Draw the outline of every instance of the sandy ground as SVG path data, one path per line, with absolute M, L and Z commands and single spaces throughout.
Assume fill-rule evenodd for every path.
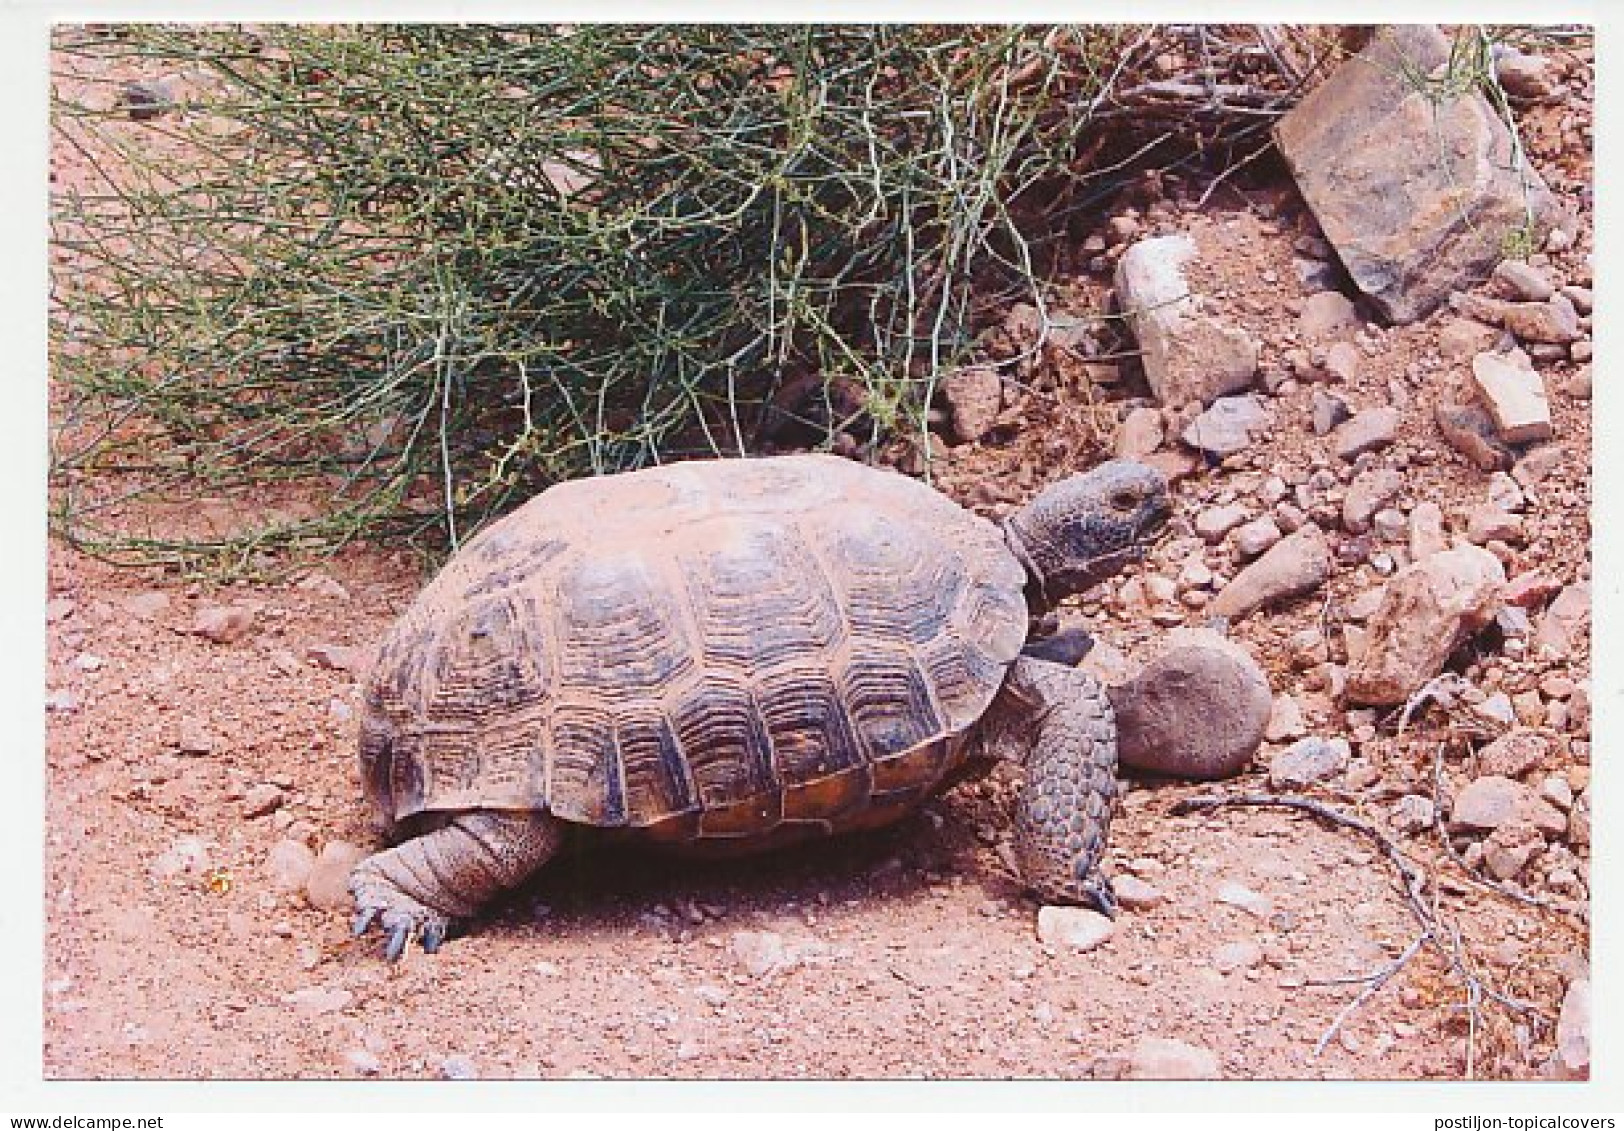
M 1035 902 L 1014 882 L 1007 857 L 1013 777 L 1005 773 L 949 793 L 895 828 L 746 861 L 698 864 L 621 850 L 558 862 L 438 954 L 384 964 L 375 940 L 351 941 L 346 907 L 306 891 L 309 858 L 331 843 L 373 846 L 355 767 L 355 724 L 366 653 L 424 580 L 408 554 L 353 549 L 284 583 L 231 585 L 109 566 L 53 543 L 49 553 L 42 1068 L 47 1080 L 419 1078 L 666 1079 L 1119 1079 L 1155 1038 L 1207 1049 L 1226 1079 L 1459 1080 L 1467 1074 L 1526 1079 L 1547 1075 L 1563 988 L 1589 963 L 1585 916 L 1540 909 L 1471 882 L 1424 833 L 1403 837 L 1384 822 L 1396 796 L 1427 787 L 1437 720 L 1402 739 L 1333 703 L 1319 670 L 1293 662 L 1290 639 L 1325 615 L 1316 598 L 1244 622 L 1236 634 L 1260 656 L 1275 688 L 1305 704 L 1308 734 L 1353 735 L 1362 770 L 1317 796 L 1376 823 L 1424 864 L 1470 968 L 1490 987 L 1533 1004 L 1530 1013 L 1466 1009 L 1466 985 L 1429 946 L 1357 1005 L 1372 976 L 1404 956 L 1419 932 L 1377 843 L 1285 811 L 1235 810 L 1199 817 L 1169 815 L 1175 800 L 1210 790 L 1185 783 L 1131 781 L 1110 845 L 1110 869 L 1151 883 L 1163 899 L 1123 915 L 1107 945 L 1084 954 L 1038 940 Z M 1265 344 L 1265 366 L 1284 364 L 1304 296 L 1293 258 L 1313 223 L 1284 187 L 1225 195 L 1169 221 L 1225 248 L 1214 289 Z M 1415 364 L 1438 353 L 1447 314 L 1398 331 L 1373 328 L 1358 378 L 1334 390 L 1357 407 L 1409 390 L 1397 450 L 1414 455 L 1405 500 L 1438 499 L 1453 516 L 1481 499 L 1487 479 L 1439 440 Z M 1061 383 L 1053 403 L 1015 405 L 1010 426 L 983 443 L 945 448 L 939 474 L 945 491 L 990 513 L 1026 497 L 1054 472 L 1055 420 L 1086 411 L 1075 387 Z M 1589 575 L 1590 402 L 1556 393 L 1556 454 L 1517 565 L 1573 583 Z M 1294 383 L 1273 398 L 1278 425 L 1236 466 L 1200 472 L 1177 486 L 1184 542 L 1202 509 L 1257 494 L 1269 475 L 1309 470 L 1325 444 L 1309 425 L 1311 386 Z M 1589 83 L 1577 68 L 1570 100 L 1526 115 L 1530 154 L 1580 212 L 1579 237 L 1547 269 L 1589 286 Z M 1201 620 L 1191 605 L 1156 624 L 1116 585 L 1083 606 L 1100 635 L 1130 658 L 1149 655 L 1168 626 Z M 1553 676 L 1589 681 L 1588 644 L 1557 662 L 1478 661 L 1473 677 L 1514 694 Z M 1555 731 L 1550 773 L 1588 783 L 1589 741 L 1573 728 Z M 252 627 L 228 644 L 192 632 L 201 609 L 247 609 Z M 1328 595 L 1348 605 L 1378 579 L 1365 564 L 1339 569 Z M 1081 312 L 1096 307 L 1109 275 L 1081 273 L 1059 300 Z M 1125 580 L 1177 576 L 1182 564 L 1163 553 Z M 1563 360 L 1541 367 L 1551 388 L 1563 390 L 1580 366 Z M 1259 788 L 1273 743 L 1235 788 Z M 1468 766 L 1451 762 L 1447 785 L 1467 780 Z

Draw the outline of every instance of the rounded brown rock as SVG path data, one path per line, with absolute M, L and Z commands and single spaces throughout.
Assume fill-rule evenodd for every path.
M 1263 742 L 1274 700 L 1266 675 L 1244 648 L 1214 632 L 1195 630 L 1174 635 L 1167 649 L 1127 683 L 1111 688 L 1110 696 L 1118 727 L 1119 757 L 1126 767 L 1169 776 L 1207 780 L 1231 777 L 1245 770 Z

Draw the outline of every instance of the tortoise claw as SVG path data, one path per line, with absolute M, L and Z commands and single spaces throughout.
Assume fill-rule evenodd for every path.
M 402 956 L 411 933 L 409 925 L 402 923 L 397 923 L 393 928 L 389 936 L 385 951 L 385 959 L 391 962 L 398 961 Z
M 379 912 L 379 907 L 366 907 L 361 909 L 354 919 L 352 925 L 352 937 L 358 938 L 365 934 Z
M 1080 893 L 1085 904 L 1091 906 L 1109 919 L 1115 919 L 1119 913 L 1120 907 L 1109 880 L 1097 872 L 1080 878 Z
M 432 954 L 437 951 L 445 939 L 447 932 L 446 925 L 439 923 L 432 922 L 423 927 L 419 942 L 425 954 Z

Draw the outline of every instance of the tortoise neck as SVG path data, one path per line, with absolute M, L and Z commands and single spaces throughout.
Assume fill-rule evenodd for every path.
M 1041 617 L 1054 608 L 1058 601 L 1049 591 L 1044 574 L 1030 548 L 1029 542 L 1018 521 L 1019 511 L 1001 522 L 1001 531 L 1006 546 L 1023 568 L 1027 577 L 1024 592 L 1030 616 Z

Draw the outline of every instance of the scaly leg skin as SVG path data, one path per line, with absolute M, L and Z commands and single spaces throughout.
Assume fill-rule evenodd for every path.
M 1041 897 L 1056 902 L 1091 906 L 1113 918 L 1118 908 L 1109 882 L 1099 868 L 1106 844 L 1116 793 L 1117 746 L 1115 720 L 1103 685 L 1084 673 L 1045 661 L 1022 657 L 1011 669 L 1008 689 L 1027 712 L 1030 749 L 1025 758 L 1025 781 L 1015 814 L 1016 858 L 1025 880 Z
M 392 962 L 401 957 L 409 940 L 416 937 L 426 953 L 434 953 L 443 942 L 453 920 L 469 917 L 493 897 L 523 881 L 553 854 L 562 839 L 561 823 L 545 813 L 481 811 L 456 816 L 449 824 L 362 860 L 350 873 L 349 887 L 358 907 L 353 933 L 359 938 L 376 920 L 388 937 L 384 955 Z

